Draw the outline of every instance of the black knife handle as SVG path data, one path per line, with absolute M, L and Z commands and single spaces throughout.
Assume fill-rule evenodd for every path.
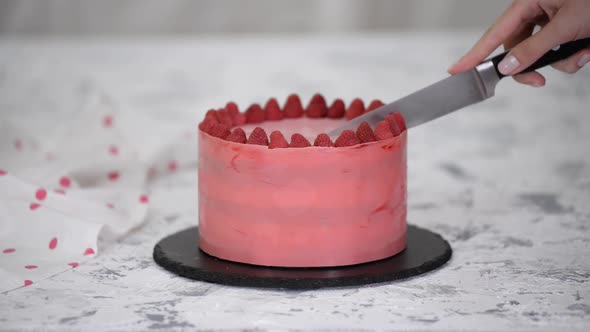
M 524 73 L 533 71 L 569 57 L 579 51 L 590 46 L 590 38 L 586 38 L 562 44 L 557 50 L 551 50 L 545 54 L 531 65 L 520 72 L 520 73 Z M 509 50 L 490 59 L 493 63 L 496 71 L 499 77 L 502 78 L 506 76 L 500 73 L 498 69 L 498 65 L 500 62 L 509 52 Z

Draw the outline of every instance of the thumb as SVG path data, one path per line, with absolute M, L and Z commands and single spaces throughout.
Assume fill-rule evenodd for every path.
M 575 30 L 567 20 L 562 13 L 558 12 L 550 22 L 538 32 L 520 43 L 510 50 L 509 54 L 498 64 L 498 70 L 505 75 L 513 75 L 518 73 L 531 65 L 542 56 L 554 47 L 566 42 L 574 40 L 576 34 Z

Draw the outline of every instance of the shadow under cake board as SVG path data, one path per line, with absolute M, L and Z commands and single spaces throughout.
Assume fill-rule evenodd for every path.
M 332 287 L 344 287 L 365 285 L 403 279 L 426 273 L 443 265 L 451 258 L 452 250 L 448 242 L 438 234 L 412 225 L 408 225 L 407 232 L 407 246 L 405 250 L 395 256 L 379 261 L 343 267 L 297 268 L 266 267 L 233 262 L 216 258 L 207 254 L 199 249 L 198 236 L 198 227 L 193 227 L 168 236 L 156 244 L 153 254 L 154 260 L 165 269 L 180 276 L 195 280 L 227 285 L 245 287 L 289 289 L 314 289 Z

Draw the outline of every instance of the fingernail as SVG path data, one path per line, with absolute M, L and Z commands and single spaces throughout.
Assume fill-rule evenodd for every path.
M 590 54 L 584 54 L 578 61 L 577 63 L 578 67 L 582 67 L 590 61 Z
M 513 73 L 520 65 L 520 63 L 517 58 L 512 55 L 509 55 L 503 59 L 498 65 L 498 71 L 504 75 L 509 75 Z

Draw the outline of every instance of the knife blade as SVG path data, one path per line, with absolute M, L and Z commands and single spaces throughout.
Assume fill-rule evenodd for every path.
M 498 63 L 510 52 L 504 52 L 482 63 L 471 70 L 455 75 L 446 78 L 400 99 L 346 122 L 343 126 L 337 128 L 327 133 L 331 137 L 336 137 L 344 130 L 357 128 L 359 124 L 365 121 L 373 128 L 388 115 L 397 111 L 404 117 L 407 127 L 410 128 L 430 121 L 470 105 L 478 103 L 494 96 L 497 83 L 504 77 L 497 69 Z M 551 50 L 530 66 L 523 70 L 522 73 L 533 71 L 570 56 L 586 47 L 590 46 L 590 37 L 563 44 L 557 49 Z

